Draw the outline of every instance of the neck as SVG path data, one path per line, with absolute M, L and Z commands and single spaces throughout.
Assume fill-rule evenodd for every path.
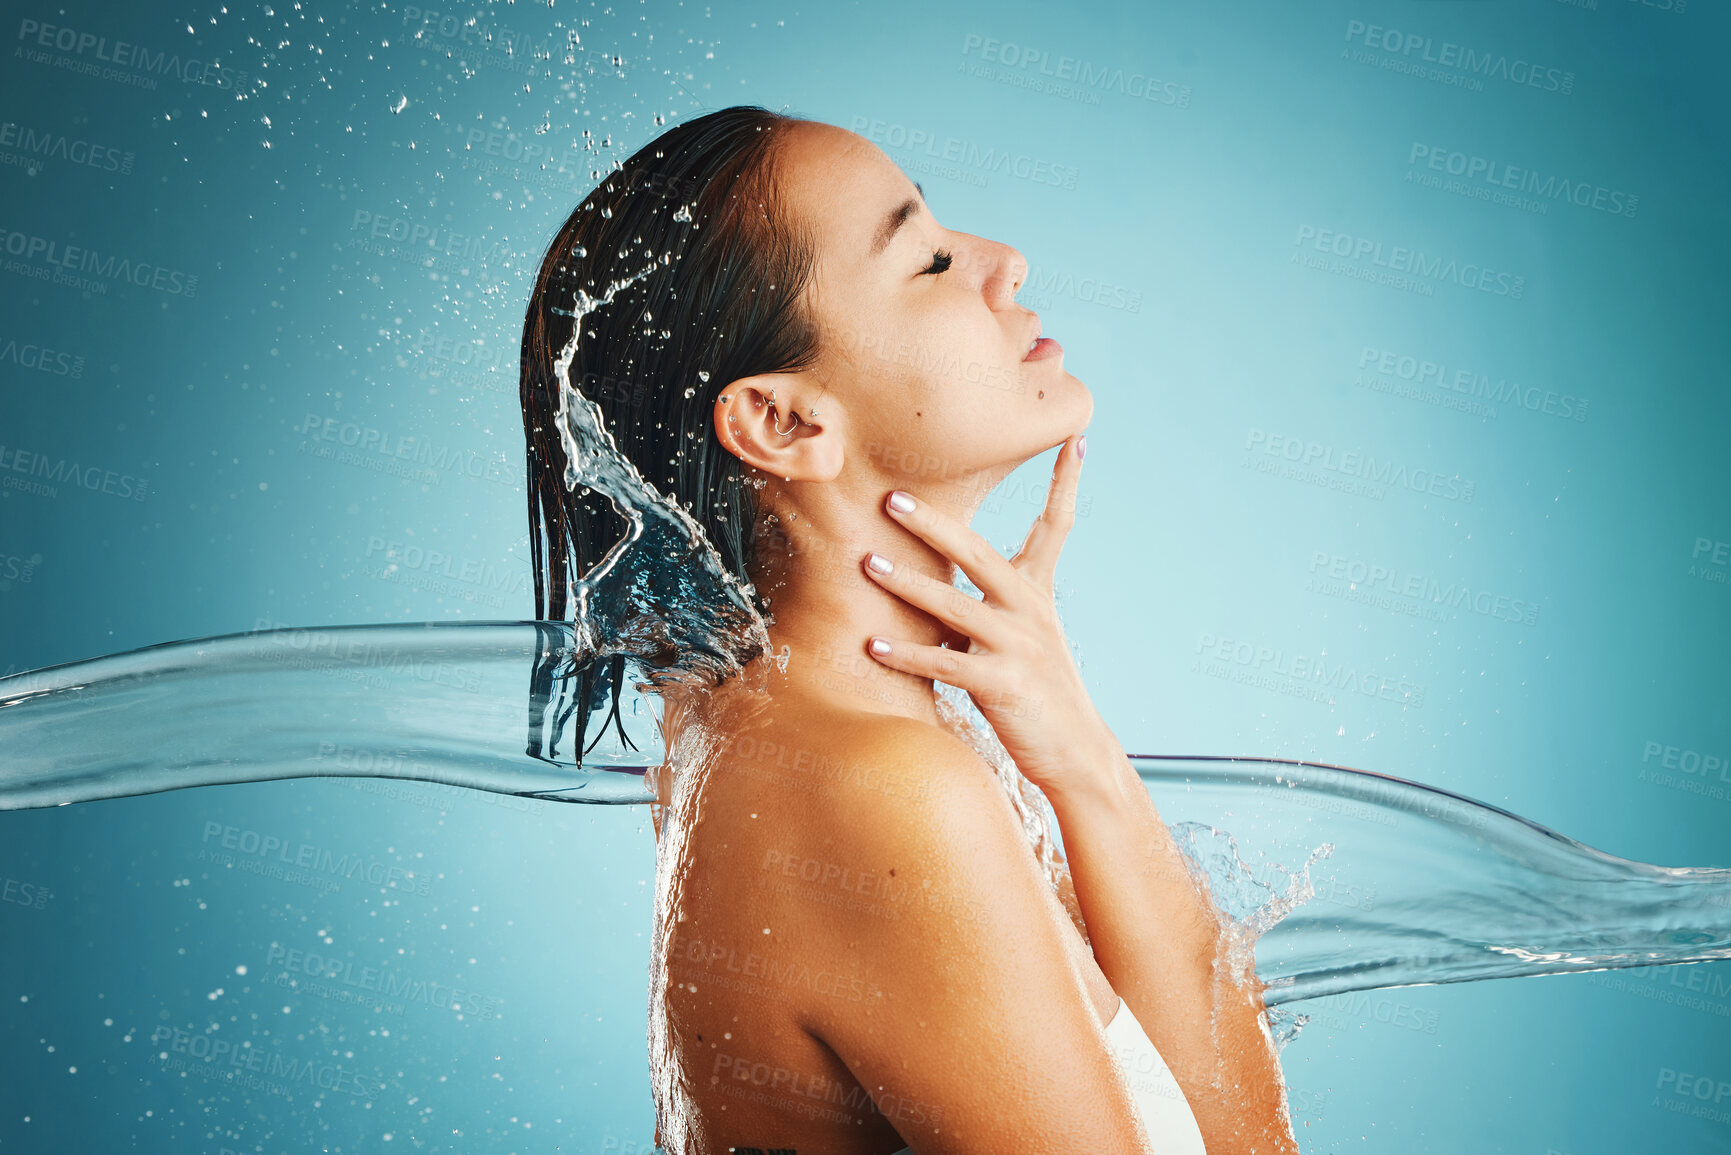
M 763 490 L 763 508 L 771 513 L 760 532 L 760 567 L 753 583 L 775 620 L 769 631 L 775 653 L 788 655 L 785 671 L 770 665 L 772 688 L 788 687 L 846 708 L 937 722 L 934 681 L 892 669 L 871 656 L 867 648 L 871 637 L 881 636 L 897 644 L 936 645 L 948 638 L 954 646 L 960 639 L 940 620 L 889 592 L 864 573 L 864 557 L 873 551 L 893 561 L 899 573 L 918 574 L 948 587 L 956 568 L 945 556 L 893 521 L 882 506 L 896 479 L 873 477 L 858 484 L 772 483 Z M 919 482 L 917 496 L 965 525 L 970 522 L 984 496 L 1002 477 L 973 477 L 941 485 Z

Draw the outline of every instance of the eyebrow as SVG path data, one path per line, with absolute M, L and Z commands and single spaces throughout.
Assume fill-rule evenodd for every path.
M 888 213 L 874 236 L 870 253 L 875 256 L 883 251 L 903 224 L 918 212 L 924 200 L 923 187 L 916 181 L 914 186 L 919 194 L 919 199 L 909 198 Z

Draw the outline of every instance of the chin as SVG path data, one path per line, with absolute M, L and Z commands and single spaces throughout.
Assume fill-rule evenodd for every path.
M 1057 432 L 1060 440 L 1083 432 L 1091 422 L 1094 410 L 1094 400 L 1086 385 L 1065 371 L 1058 385 L 1058 396 L 1054 397 L 1053 389 L 1049 386 L 1045 387 L 1046 399 L 1036 402 L 1043 407 L 1056 399 L 1057 405 L 1053 410 L 1053 427 Z M 1034 396 L 1038 397 L 1038 386 L 1033 386 L 1036 390 Z

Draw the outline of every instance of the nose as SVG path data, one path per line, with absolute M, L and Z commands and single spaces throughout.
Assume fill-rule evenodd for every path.
M 1013 306 L 1015 294 L 1027 278 L 1028 265 L 1024 256 L 1011 246 L 982 238 L 973 238 L 978 247 L 975 257 L 975 267 L 981 270 L 981 291 L 993 309 Z

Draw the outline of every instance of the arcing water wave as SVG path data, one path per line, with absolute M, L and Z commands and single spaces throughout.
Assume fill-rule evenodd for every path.
M 1204 870 L 1218 903 L 1256 935 L 1256 964 L 1272 1006 L 1359 990 L 1731 958 L 1731 870 L 1650 865 L 1609 855 L 1502 809 L 1416 783 L 1362 770 L 1257 758 L 1134 756 L 1163 815 Z M 628 693 L 612 733 L 596 713 L 597 747 L 582 761 L 548 751 L 577 748 L 581 735 L 563 734 L 525 711 L 524 682 L 549 654 L 575 672 L 594 659 L 571 625 L 479 621 L 269 630 L 171 644 L 0 678 L 0 809 L 34 808 L 214 784 L 326 775 L 415 779 L 513 795 L 580 803 L 627 804 L 651 802 L 642 775 L 664 761 L 654 697 Z
M 422 623 L 258 631 L 171 644 L 0 678 L 0 809 L 35 808 L 207 785 L 303 777 L 410 778 L 538 799 L 610 805 L 652 802 L 643 775 L 665 761 L 655 688 L 735 675 L 770 644 L 751 589 L 732 576 L 687 511 L 661 496 L 619 452 L 596 405 L 569 384 L 569 371 L 586 315 L 605 306 L 648 269 L 594 297 L 577 294 L 573 332 L 556 365 L 567 489 L 586 486 L 606 495 L 629 525 L 626 537 L 577 584 L 575 622 Z M 1217 901 L 1243 932 L 1234 966 L 1255 965 L 1285 1038 L 1303 1021 L 1283 1006 L 1320 996 L 1387 987 L 1731 958 L 1731 869 L 1662 867 L 1613 857 L 1499 808 L 1387 775 L 1310 763 L 1250 758 L 1135 756 L 1135 765 Z M 611 687 L 594 673 L 626 656 L 641 681 L 627 708 L 606 719 L 597 707 Z M 1017 803 L 1023 781 L 975 724 L 973 738 Z M 565 732 L 585 692 L 597 735 Z M 1044 815 L 1023 813 L 1031 843 L 1044 847 Z

